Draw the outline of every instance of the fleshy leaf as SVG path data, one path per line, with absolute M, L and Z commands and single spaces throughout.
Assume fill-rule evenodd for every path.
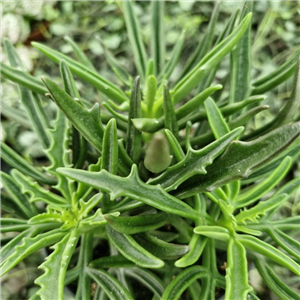
M 47 175 L 42 173 L 32 166 L 22 157 L 12 149 L 4 143 L 1 140 L 1 158 L 5 161 L 10 165 L 24 174 L 29 176 L 37 181 L 41 183 L 52 185 L 53 185 L 57 182 L 56 179 Z
M 107 221 L 113 229 L 121 233 L 129 234 L 133 234 L 151 230 L 156 229 L 164 225 L 167 221 L 167 213 L 158 213 L 156 214 L 150 214 L 140 215 L 129 217 L 116 217 L 112 215 L 106 215 L 104 216 Z
M 280 264 L 288 269 L 297 275 L 300 276 L 300 265 L 298 264 L 288 256 L 281 251 L 277 249 L 269 244 L 259 239 L 252 236 L 245 235 L 241 235 L 236 238 L 246 247 L 246 248 L 262 255 L 271 259 L 277 263 Z
M 55 229 L 49 231 L 45 233 L 40 234 L 32 238 L 25 236 L 19 244 L 14 248 L 14 252 L 8 257 L 5 260 L 1 268 L 1 276 L 5 274 L 20 262 L 28 256 L 43 248 L 53 244 L 57 242 L 65 236 L 66 232 L 59 229 Z
M 66 235 L 63 239 L 51 247 L 53 251 L 46 259 L 46 260 L 43 264 L 38 267 L 46 272 L 35 280 L 35 284 L 39 285 L 40 287 L 36 294 L 40 296 L 41 300 L 58 299 L 63 299 L 64 287 L 65 275 L 71 258 L 77 244 L 78 238 L 76 231 L 75 230 L 70 233 Z
M 164 262 L 150 253 L 141 246 L 129 235 L 119 233 L 113 229 L 108 224 L 105 229 L 110 240 L 116 247 L 120 252 L 123 255 L 128 259 L 138 265 L 145 268 L 160 268 L 164 266 Z
M 43 78 L 43 81 L 48 89 L 54 102 L 56 103 L 70 121 L 75 128 L 88 140 L 100 153 L 102 149 L 102 139 L 104 131 L 101 121 L 100 113 L 99 104 L 95 104 L 92 109 L 88 110 L 82 106 L 78 103 L 55 83 L 51 80 L 47 78 Z
M 166 212 L 168 212 L 191 219 L 198 219 L 201 215 L 185 203 L 168 194 L 161 186 L 153 186 L 143 183 L 138 176 L 137 167 L 133 164 L 132 170 L 129 176 L 125 178 L 110 174 L 105 170 L 98 172 L 93 172 L 93 173 L 81 170 L 77 170 L 64 168 L 59 168 L 59 172 L 75 180 L 82 182 L 99 189 L 110 193 L 111 199 L 116 199 L 117 197 L 124 196 L 137 200 Z
M 169 283 L 164 292 L 161 298 L 161 300 L 171 300 L 169 299 L 175 300 L 179 298 L 180 296 L 184 291 L 191 283 L 197 279 L 205 277 L 208 277 L 209 275 L 208 271 L 204 268 L 200 266 L 193 266 L 186 269 L 180 273 Z
M 170 167 L 162 174 L 154 179 L 149 180 L 149 183 L 154 184 L 161 184 L 164 189 L 168 191 L 176 189 L 180 184 L 196 174 L 206 174 L 206 167 L 213 163 L 214 159 L 220 155 L 226 148 L 231 141 L 238 136 L 242 132 L 243 128 L 237 128 L 209 145 L 202 149 L 197 151 L 189 148 L 188 152 L 185 158 L 175 165 Z
M 90 268 L 86 268 L 86 270 L 90 277 L 97 282 L 109 297 L 112 300 L 134 300 L 133 298 L 127 290 L 122 286 L 118 280 L 106 271 L 99 269 Z
M 176 192 L 175 194 L 181 198 L 183 198 L 208 190 L 212 190 L 231 181 L 247 177 L 256 169 L 260 167 L 275 157 L 292 143 L 300 134 L 300 122 L 283 126 L 253 141 L 249 142 L 232 141 L 223 155 L 216 160 L 212 165 L 207 167 L 207 174 L 194 176 L 182 184 Z
M 248 266 L 245 248 L 243 246 L 239 241 L 232 237 L 229 241 L 227 249 L 227 263 L 226 274 L 225 279 L 226 277 L 226 283 L 225 300 L 231 300 L 236 299 L 243 300 L 247 300 L 247 295 L 252 289 L 248 282 Z
M 32 46 L 36 48 L 42 52 L 53 60 L 58 63 L 63 60 L 66 62 L 73 73 L 85 81 L 89 83 L 113 100 L 118 103 L 122 103 L 128 101 L 128 99 L 124 93 L 118 88 L 113 84 L 109 82 L 103 78 L 99 75 L 91 71 L 83 65 L 77 62 L 69 57 L 42 44 L 34 42 L 32 42 Z
M 133 236 L 136 241 L 145 249 L 157 257 L 164 260 L 175 259 L 185 254 L 190 250 L 189 246 L 177 244 L 174 244 L 168 243 L 152 235 L 145 233 L 143 234 L 138 234 Z

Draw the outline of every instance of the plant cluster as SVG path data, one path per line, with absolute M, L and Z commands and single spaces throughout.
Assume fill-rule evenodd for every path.
M 104 45 L 106 59 L 122 86 L 103 78 L 85 54 L 74 41 L 68 38 L 77 60 L 39 43 L 31 44 L 59 65 L 63 88 L 46 76 L 39 80 L 28 73 L 10 42 L 6 39 L 5 46 L 10 65 L 1 64 L 1 75 L 19 85 L 20 97 L 27 114 L 24 118 L 30 121 L 50 162 L 42 168 L 25 159 L 5 143 L 1 141 L 1 158 L 13 167 L 10 174 L 2 173 L 2 208 L 5 213 L 1 220 L 1 233 L 19 232 L 16 236 L 8 235 L 1 250 L 1 275 L 5 274 L 29 256 L 42 249 L 46 249 L 46 258 L 39 268 L 43 273 L 34 281 L 38 288 L 30 299 L 63 299 L 68 288 L 73 294 L 73 299 L 175 299 L 217 299 L 223 295 L 226 300 L 260 299 L 249 279 L 249 270 L 255 266 L 267 287 L 281 299 L 298 299 L 298 293 L 280 278 L 279 272 L 287 270 L 296 278 L 300 277 L 299 253 L 300 245 L 295 236 L 299 230 L 300 216 L 280 218 L 280 210 L 299 189 L 300 178 L 282 182 L 299 156 L 299 139 L 300 129 L 299 114 L 300 76 L 299 49 L 279 68 L 257 80 L 251 79 L 251 22 L 253 2 L 247 1 L 228 20 L 217 40 L 212 39 L 220 5 L 216 4 L 205 35 L 189 58 L 178 79 L 170 85 L 170 78 L 177 64 L 184 45 L 184 31 L 178 38 L 169 60 L 165 60 L 164 29 L 164 2 L 154 0 L 151 4 L 151 57 L 147 55 L 132 2 L 124 1 L 121 5 L 138 76 L 132 78 Z M 264 94 L 293 76 L 293 86 L 289 98 L 278 114 L 264 125 L 251 131 L 248 124 L 255 116 L 270 107 L 259 103 L 266 98 Z M 73 76 L 77 76 L 104 96 L 104 101 L 100 103 L 79 94 Z M 230 55 L 230 69 L 223 84 L 213 82 L 217 71 L 226 55 Z M 43 102 L 50 99 L 57 105 L 57 112 L 54 121 L 45 112 Z

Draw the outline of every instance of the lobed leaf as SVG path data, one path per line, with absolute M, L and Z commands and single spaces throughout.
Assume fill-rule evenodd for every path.
M 226 275 L 225 277 L 226 281 L 225 300 L 239 299 L 240 300 L 248 300 L 247 296 L 250 291 L 252 291 L 252 287 L 248 284 L 248 265 L 245 248 L 243 246 L 238 240 L 232 237 L 228 242 L 227 253 L 227 262 Z
M 231 141 L 238 136 L 242 132 L 243 128 L 240 127 L 234 130 L 202 149 L 197 151 L 189 148 L 185 158 L 175 165 L 170 167 L 162 174 L 154 179 L 150 179 L 148 183 L 155 184 L 160 184 L 164 189 L 168 191 L 176 189 L 179 185 L 193 176 L 197 174 L 206 174 L 206 166 L 207 166 L 213 163 L 214 159 L 218 157 L 226 148 Z
M 230 238 L 230 234 L 229 230 L 223 227 L 219 226 L 198 226 L 194 228 L 194 233 L 199 234 L 206 236 L 210 238 L 217 239 L 223 241 L 228 241 Z
M 43 248 L 48 246 L 54 244 L 60 240 L 65 236 L 66 232 L 59 229 L 54 229 L 45 233 L 39 234 L 34 237 L 27 237 L 28 232 L 22 232 L 25 234 L 21 236 L 22 239 L 17 238 L 17 243 L 12 253 L 10 252 L 4 259 L 2 255 L 3 263 L 1 269 L 1 276 L 5 274 L 20 262 L 28 256 Z M 1 254 L 3 250 L 2 249 Z
M 40 296 L 40 300 L 59 299 L 63 299 L 64 289 L 64 285 L 66 272 L 71 258 L 77 244 L 78 238 L 78 233 L 74 230 L 68 234 L 60 241 L 53 246 L 52 245 L 53 252 L 48 256 L 43 264 L 38 267 L 43 270 L 44 274 L 39 277 L 35 280 L 35 284 L 39 285 L 40 289 L 37 291 L 36 295 Z
M 232 141 L 222 156 L 218 159 L 212 165 L 207 167 L 207 174 L 194 176 L 184 183 L 181 186 L 175 193 L 175 195 L 181 198 L 196 194 L 207 190 L 210 191 L 231 181 L 247 177 L 256 169 L 260 167 L 275 157 L 292 143 L 300 134 L 300 122 L 283 126 L 253 141 L 249 142 Z
M 160 268 L 164 266 L 164 262 L 150 253 L 137 243 L 130 235 L 119 233 L 107 224 L 106 231 L 108 236 L 110 240 L 120 252 L 123 255 L 128 259 L 138 265 L 145 268 Z
M 143 183 L 138 176 L 137 168 L 134 164 L 128 177 L 125 178 L 110 174 L 107 171 L 103 170 L 99 172 L 93 172 L 93 173 L 81 170 L 77 170 L 64 168 L 59 168 L 59 172 L 75 180 L 82 182 L 99 189 L 110 193 L 111 199 L 116 199 L 117 197 L 124 196 L 144 203 L 164 211 L 191 219 L 198 219 L 201 215 L 185 203 L 168 194 L 161 186 L 153 186 Z
M 64 113 L 69 120 L 76 129 L 100 152 L 102 151 L 102 139 L 104 131 L 101 121 L 99 105 L 97 102 L 92 109 L 88 110 L 78 103 L 55 83 L 51 80 L 47 78 L 42 78 L 43 81 L 50 93 L 53 100 Z
M 43 201 L 54 206 L 58 206 L 58 208 L 62 207 L 63 206 L 70 206 L 70 199 L 66 199 L 47 190 L 42 187 L 36 182 L 32 182 L 32 181 L 17 170 L 13 169 L 11 173 L 16 182 L 20 185 L 23 193 L 28 193 L 31 195 L 30 202 L 37 201 Z

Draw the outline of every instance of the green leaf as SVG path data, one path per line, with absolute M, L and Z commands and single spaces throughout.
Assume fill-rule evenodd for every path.
M 96 281 L 96 282 L 105 292 L 109 297 L 109 299 L 114 300 L 133 300 L 133 298 L 127 290 L 121 285 L 119 281 L 110 274 L 107 272 L 103 270 L 90 268 L 86 268 L 86 270 L 89 275 L 92 279 Z
M 156 229 L 164 225 L 167 221 L 167 213 L 157 213 L 155 214 L 150 214 L 140 215 L 129 217 L 116 217 L 112 215 L 106 215 L 104 216 L 110 226 L 115 230 L 121 233 L 129 234 L 133 234 L 151 230 Z
M 1 74 L 3 77 L 8 79 L 18 84 L 23 87 L 28 89 L 33 92 L 44 95 L 47 93 L 47 89 L 43 86 L 42 82 L 26 72 L 20 70 L 6 65 L 1 62 Z
M 180 273 L 169 283 L 164 292 L 161 298 L 161 300 L 177 300 L 187 287 L 191 285 L 194 280 L 201 278 L 208 277 L 209 275 L 208 271 L 204 268 L 200 266 L 193 266 L 186 269 Z
M 252 289 L 248 282 L 248 265 L 245 248 L 243 246 L 239 241 L 234 238 L 230 238 L 227 249 L 227 262 L 226 275 L 225 277 L 226 281 L 225 300 L 239 299 L 240 300 L 248 300 L 247 295 Z
M 255 265 L 263 279 L 265 284 L 267 285 L 269 289 L 275 293 L 280 299 L 286 299 L 297 300 L 299 299 L 299 295 L 283 282 L 281 278 L 277 277 L 272 268 L 267 264 L 265 260 L 257 257 L 254 259 Z
M 153 1 L 151 4 L 151 24 L 152 28 L 151 33 L 152 33 L 151 37 L 152 55 L 154 61 L 155 69 L 155 74 L 158 75 L 163 68 L 164 67 L 165 47 L 164 40 L 165 42 L 164 35 L 164 11 L 165 3 L 162 1 Z
M 64 284 L 66 272 L 73 253 L 77 244 L 78 240 L 78 233 L 74 230 L 68 234 L 60 241 L 51 247 L 54 251 L 48 256 L 43 264 L 38 267 L 46 272 L 35 280 L 35 284 L 39 285 L 40 287 L 36 294 L 40 296 L 41 300 L 58 299 L 63 299 L 64 289 Z
M 206 76 L 211 69 L 215 66 L 228 54 L 241 38 L 246 30 L 250 22 L 252 14 L 250 12 L 230 35 L 219 44 L 206 55 L 180 82 L 176 85 L 173 91 L 173 100 L 175 104 L 184 99 L 199 82 L 202 79 Z
M 20 95 L 21 97 L 21 101 L 26 110 L 35 131 L 40 141 L 44 148 L 48 148 L 50 143 L 48 134 L 49 124 L 48 119 L 47 119 L 39 98 L 26 88 L 19 86 Z M 11 65 L 16 68 L 20 68 L 26 71 L 26 70 L 21 61 L 17 53 L 13 47 L 8 40 L 5 40 L 5 45 L 9 60 Z
M 207 26 L 206 31 L 203 38 L 200 39 L 198 44 L 195 50 L 192 54 L 182 73 L 181 78 L 187 74 L 201 59 L 208 51 L 211 47 L 214 36 L 215 28 L 218 17 L 220 4 L 218 1 L 215 5 L 213 10 L 209 19 L 209 23 Z
M 267 233 L 279 246 L 292 255 L 297 259 L 300 257 L 300 242 L 288 235 L 283 232 L 275 227 L 276 228 L 268 228 Z
M 102 150 L 103 148 L 101 163 L 101 169 L 104 169 L 108 171 L 113 174 L 117 174 L 118 166 L 118 138 L 117 133 L 116 120 L 115 119 L 111 119 L 107 125 L 104 132 L 103 141 L 103 145 Z
M 98 36 L 96 36 L 96 39 L 99 40 L 100 43 L 104 53 L 106 60 L 120 80 L 128 87 L 130 87 L 130 83 L 132 80 L 132 79 L 129 73 L 126 72 L 114 56 L 106 46 L 102 39 Z M 123 102 L 126 103 L 128 102 Z
M 107 234 L 110 240 L 116 247 L 120 252 L 123 255 L 128 259 L 138 265 L 145 268 L 160 268 L 164 266 L 164 262 L 150 253 L 137 243 L 130 235 L 119 233 L 113 229 L 108 224 L 106 227 Z
M 251 26 L 248 26 L 244 34 L 231 53 L 231 60 L 230 81 L 229 103 L 239 102 L 249 95 L 249 91 L 251 76 Z M 242 20 L 247 14 L 253 11 L 253 1 L 245 1 L 243 4 L 243 8 L 240 19 Z
M 88 232 L 90 233 L 86 233 L 81 236 L 79 257 L 77 264 L 75 268 L 77 268 L 80 270 L 76 293 L 76 300 L 89 299 L 89 298 L 91 294 L 91 279 L 90 277 L 85 270 L 86 267 L 92 259 L 93 257 L 93 247 L 89 247 L 93 242 L 93 232 Z M 67 284 L 66 280 L 67 278 L 65 280 L 65 284 Z
M 54 206 L 56 206 L 59 208 L 63 206 L 70 206 L 70 203 L 69 205 L 71 199 L 66 199 L 49 191 L 38 185 L 38 183 L 32 181 L 17 170 L 13 169 L 11 173 L 16 182 L 20 185 L 23 193 L 28 193 L 31 195 L 30 202 L 37 201 L 43 201 Z
M 127 269 L 129 268 L 124 269 L 125 274 L 128 276 L 133 278 L 138 281 L 143 285 L 153 292 L 156 296 L 160 298 L 163 294 L 164 290 L 163 284 L 160 278 L 150 271 L 139 268 L 134 267 L 134 268 Z
M 49 131 L 49 135 L 51 140 L 51 144 L 50 148 L 46 151 L 47 155 L 52 163 L 47 169 L 50 173 L 57 177 L 59 183 L 53 187 L 60 191 L 66 199 L 71 199 L 71 194 L 72 190 L 70 185 L 70 181 L 65 177 L 55 171 L 59 167 L 71 167 L 69 159 L 70 154 L 69 147 L 69 125 L 66 118 L 60 110 L 58 110 L 56 119 L 54 122 L 54 128 Z
M 203 237 L 198 234 L 194 233 L 189 243 L 189 245 L 190 251 L 183 256 L 178 260 L 176 261 L 174 265 L 179 268 L 184 268 L 192 265 L 196 263 L 201 255 L 205 246 L 207 241 L 206 237 Z
M 16 169 L 32 178 L 41 183 L 52 185 L 56 184 L 56 179 L 47 175 L 42 173 L 32 166 L 23 158 L 12 149 L 4 143 L 1 140 L 1 158 L 5 161 L 10 165 Z
M 89 263 L 90 268 L 91 267 L 98 268 L 128 268 L 133 267 L 136 265 L 122 255 L 110 255 L 112 256 L 107 256 L 96 259 Z
M 3 172 L 1 172 L 1 181 L 3 185 L 10 195 L 13 201 L 18 207 L 22 212 L 23 216 L 28 219 L 32 217 L 36 214 L 37 214 L 37 210 L 35 206 L 29 202 L 28 197 L 24 195 L 21 191 L 19 186 L 17 184 L 13 179 L 12 177 L 7 174 Z
M 26 222 L 28 221 L 14 218 L 1 218 L 0 220 L 1 224 L 1 228 L 0 229 L 1 233 L 10 232 L 21 232 L 26 230 L 31 226 Z
M 292 143 L 300 134 L 300 122 L 283 126 L 255 140 L 248 142 L 232 141 L 223 155 L 218 159 L 212 165 L 207 167 L 207 174 L 194 176 L 184 183 L 181 186 L 175 193 L 178 197 L 183 198 L 208 190 L 210 191 L 231 181 L 247 177 L 256 169 L 260 167 L 275 157 Z
M 255 130 L 251 133 L 245 136 L 244 139 L 249 139 L 259 135 L 264 134 L 278 127 L 296 120 L 297 115 L 299 119 L 300 107 L 299 103 L 300 93 L 300 58 L 299 58 L 294 77 L 293 86 L 292 92 L 285 105 L 276 116 L 275 118 L 262 127 Z
M 152 235 L 145 233 L 143 234 L 138 234 L 134 235 L 134 239 L 145 249 L 155 256 L 163 260 L 175 259 L 185 254 L 190 250 L 189 246 L 176 244 L 168 243 Z
M 298 59 L 299 59 L 300 49 L 299 49 L 281 66 L 274 71 L 270 73 L 264 77 L 252 83 L 253 88 L 251 92 L 252 95 L 262 94 L 270 90 L 271 90 L 292 76 L 295 72 Z
M 199 234 L 206 236 L 210 238 L 217 239 L 223 241 L 228 241 L 230 238 L 230 234 L 229 230 L 223 227 L 219 226 L 198 226 L 194 228 L 194 233 Z
M 99 105 L 97 102 L 92 109 L 88 110 L 78 103 L 55 83 L 51 80 L 47 78 L 43 78 L 43 81 L 48 89 L 50 93 L 53 100 L 64 113 L 69 120 L 76 129 L 101 153 L 102 147 L 102 139 L 104 131 L 101 121 Z
M 118 88 L 113 84 L 107 81 L 101 77 L 97 74 L 91 71 L 83 65 L 75 61 L 69 57 L 44 45 L 32 41 L 32 46 L 36 48 L 42 52 L 53 60 L 58 63 L 63 60 L 67 63 L 73 74 L 77 75 L 77 76 L 93 86 L 99 90 L 105 95 L 114 101 L 121 104 L 122 103 L 128 101 L 127 96 Z
M 66 234 L 66 232 L 59 229 L 56 229 L 40 234 L 34 237 L 26 237 L 26 233 L 20 242 L 16 246 L 13 253 L 10 254 L 3 262 L 1 269 L 1 276 L 5 274 L 20 262 L 28 256 L 47 246 L 54 244 L 63 238 Z
M 133 124 L 131 120 L 135 118 L 139 118 L 142 116 L 141 105 L 141 98 L 140 81 L 140 77 L 137 77 L 134 82 L 131 93 L 130 105 L 130 109 L 128 115 L 128 125 L 127 138 L 126 149 L 129 156 L 130 156 L 134 163 L 137 163 L 141 154 L 141 132 L 136 129 Z M 126 3 L 131 3 L 129 2 L 123 2 Z
M 147 57 L 140 31 L 140 26 L 137 19 L 133 9 L 133 3 L 130 1 L 126 1 L 121 4 L 124 10 L 124 14 L 126 25 L 128 37 L 133 51 L 135 64 L 138 72 L 143 79 L 145 78 L 146 72 Z
M 163 171 L 171 164 L 172 158 L 170 151 L 170 148 L 167 140 L 164 134 L 159 132 L 153 135 L 151 140 L 146 150 L 144 162 L 146 169 L 154 173 L 159 173 Z
M 212 94 L 216 91 L 222 89 L 223 87 L 222 85 L 218 84 L 217 85 L 211 86 L 204 90 L 186 103 L 181 106 L 175 111 L 176 117 L 179 120 L 183 118 L 193 112 L 200 107 L 201 104 Z
M 82 182 L 99 189 L 110 193 L 111 199 L 116 199 L 117 197 L 124 196 L 144 203 L 166 212 L 168 212 L 191 219 L 198 219 L 201 215 L 185 203 L 168 194 L 161 186 L 153 186 L 143 183 L 138 176 L 137 167 L 133 164 L 132 170 L 129 176 L 125 178 L 110 174 L 107 171 L 103 170 L 99 172 L 93 172 L 93 173 L 81 170 L 77 170 L 64 168 L 60 168 L 59 172 L 75 180 Z
M 185 155 L 185 154 L 177 139 L 172 133 L 170 130 L 166 129 L 165 128 L 165 133 L 169 141 L 170 147 L 171 145 L 172 152 L 174 156 L 177 161 L 178 162 L 179 162 L 184 159 Z
M 85 66 L 90 70 L 96 73 L 97 73 L 97 71 L 90 60 L 88 58 L 85 54 L 78 46 L 69 36 L 65 36 L 64 39 L 64 40 L 70 44 L 72 48 L 77 57 L 81 64 Z
M 152 75 L 147 78 L 147 88 L 146 93 L 145 100 L 147 107 L 147 109 L 145 113 L 147 117 L 153 117 L 153 107 L 157 90 L 157 81 L 155 76 Z M 154 1 L 153 3 L 155 3 Z
M 274 187 L 282 180 L 289 170 L 292 162 L 290 157 L 286 157 L 276 169 L 264 180 L 258 184 L 254 185 L 254 187 L 252 187 L 245 192 L 240 194 L 236 199 L 234 205 L 235 209 L 236 208 L 244 207 L 253 203 L 269 191 Z
M 171 76 L 179 60 L 183 45 L 184 45 L 185 35 L 185 31 L 182 31 L 182 32 L 177 40 L 177 41 L 174 47 L 173 48 L 171 55 L 170 53 L 170 58 L 168 62 L 166 63 L 164 68 L 161 72 L 159 76 L 159 79 L 164 78 L 169 79 Z
M 237 240 L 241 243 L 248 249 L 269 258 L 279 264 L 280 264 L 294 273 L 299 276 L 300 276 L 300 265 L 298 264 L 288 256 L 281 251 L 275 248 L 269 244 L 259 239 L 252 236 L 245 235 L 241 235 L 237 237 Z
M 163 95 L 164 103 L 163 108 L 164 106 L 164 118 L 165 128 L 171 131 L 175 137 L 179 140 L 179 135 L 177 121 L 174 108 L 171 97 L 169 91 L 168 87 L 165 84 L 164 86 L 164 90 Z
M 228 126 L 225 121 L 222 115 L 222 114 L 215 103 L 212 98 L 208 98 L 204 103 L 210 127 L 216 139 L 220 138 L 225 135 L 230 131 Z
M 154 179 L 149 180 L 149 183 L 154 184 L 160 184 L 164 189 L 168 191 L 176 189 L 179 185 L 191 177 L 197 174 L 206 174 L 206 166 L 212 164 L 215 158 L 219 156 L 226 148 L 228 144 L 242 132 L 243 128 L 237 128 L 209 145 L 202 149 L 197 151 L 189 147 L 188 152 L 185 158 L 175 165 L 170 167 L 162 174 Z

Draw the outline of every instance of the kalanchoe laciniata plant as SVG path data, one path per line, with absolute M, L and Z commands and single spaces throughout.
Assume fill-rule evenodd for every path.
M 2 65 L 2 75 L 18 84 L 23 105 L 49 160 L 49 164 L 43 168 L 36 167 L 22 157 L 5 143 L 1 144 L 2 159 L 13 167 L 10 174 L 2 173 L 3 192 L 2 207 L 5 212 L 2 219 L 2 233 L 15 232 L 20 234 L 5 241 L 1 251 L 1 274 L 5 274 L 31 254 L 45 248 L 48 255 L 40 266 L 42 273 L 35 281 L 38 289 L 31 299 L 63 299 L 66 288 L 74 294 L 74 299 L 141 299 L 139 292 L 151 299 L 183 299 L 218 299 L 224 294 L 226 300 L 260 299 L 249 281 L 249 270 L 256 268 L 266 286 L 281 299 L 298 299 L 298 293 L 279 277 L 286 269 L 291 277 L 300 275 L 299 256 L 299 242 L 295 237 L 300 221 L 300 216 L 280 218 L 280 208 L 291 199 L 299 187 L 300 179 L 284 180 L 294 162 L 299 156 L 299 102 L 300 86 L 299 49 L 278 69 L 258 80 L 251 78 L 251 21 L 253 2 L 247 2 L 231 16 L 218 39 L 213 41 L 214 26 L 220 4 L 216 4 L 206 34 L 182 70 L 176 81 L 170 79 L 184 46 L 184 32 L 179 38 L 168 61 L 164 55 L 164 2 L 157 1 L 151 2 L 152 20 L 151 56 L 147 54 L 142 39 L 138 21 L 133 12 L 133 3 L 126 1 L 121 3 L 137 73 L 129 75 L 103 44 L 105 57 L 117 76 L 115 82 L 107 81 L 71 39 L 66 38 L 77 56 L 75 60 L 41 44 L 33 43 L 34 47 L 59 64 L 63 86 L 46 77 L 38 79 L 27 73 L 10 42 L 5 43 L 10 65 Z M 293 85 L 289 98 L 276 116 L 266 124 L 257 128 L 248 128 L 254 116 L 269 107 L 260 104 L 266 93 L 293 76 Z M 100 104 L 79 94 L 72 76 L 78 77 L 102 94 L 104 100 Z M 214 83 L 215 75 L 225 56 L 230 56 L 230 69 L 227 76 L 228 86 Z M 41 100 L 57 104 L 56 120 L 50 120 L 43 108 Z

